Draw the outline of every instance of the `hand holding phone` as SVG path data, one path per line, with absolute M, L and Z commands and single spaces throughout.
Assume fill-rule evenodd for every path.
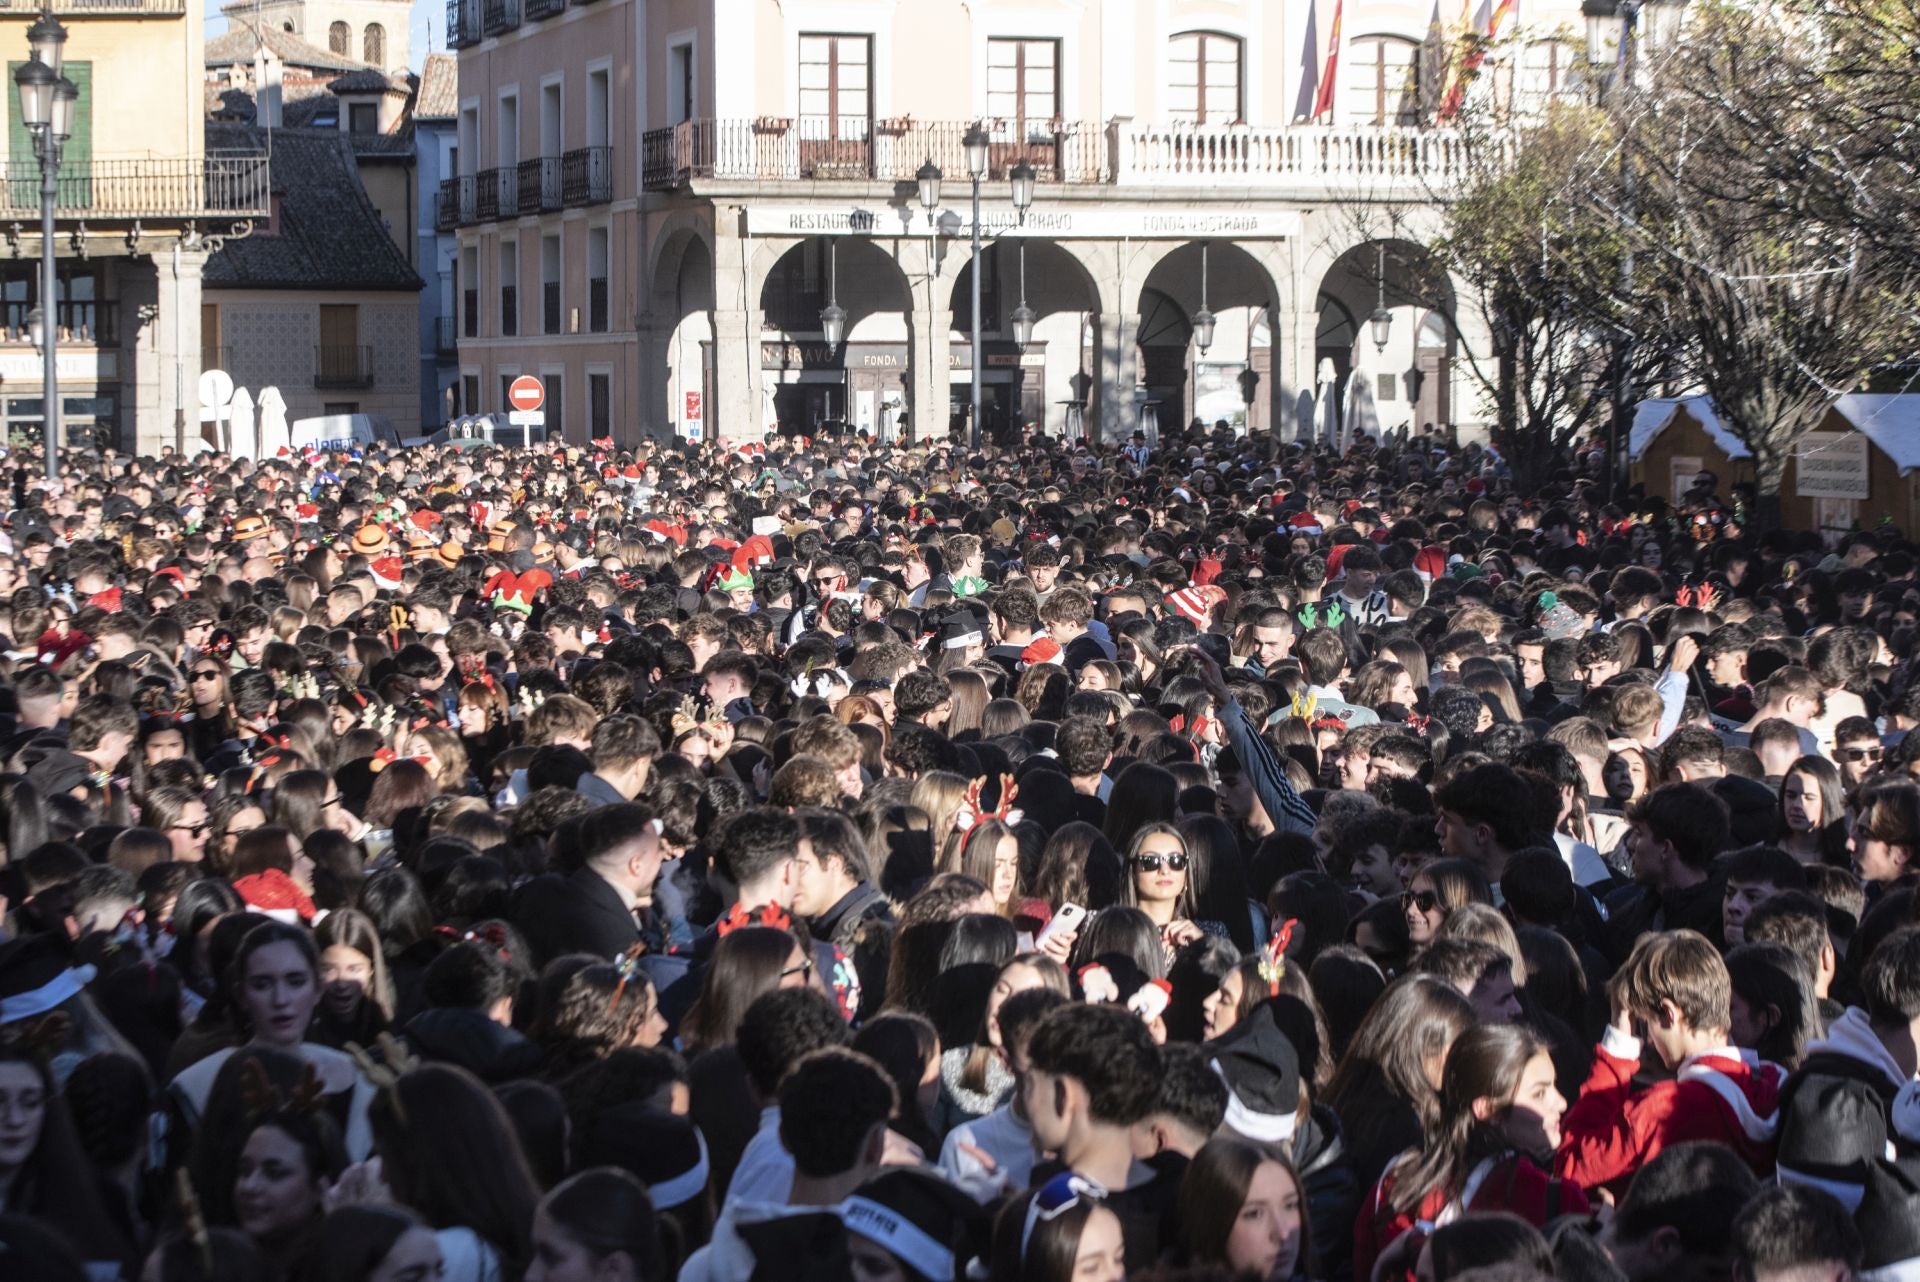
M 1052 939 L 1064 934 L 1076 933 L 1088 914 L 1082 906 L 1068 902 L 1062 905 L 1035 939 L 1035 949 L 1041 949 Z

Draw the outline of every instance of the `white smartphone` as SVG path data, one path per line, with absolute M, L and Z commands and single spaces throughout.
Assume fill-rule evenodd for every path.
M 1086 910 L 1077 904 L 1066 903 L 1053 916 L 1035 939 L 1035 947 L 1039 948 L 1057 934 L 1076 932 L 1087 916 Z

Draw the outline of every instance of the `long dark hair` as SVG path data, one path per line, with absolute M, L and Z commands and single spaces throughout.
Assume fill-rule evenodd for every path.
M 1425 1149 L 1397 1171 L 1388 1203 L 1396 1213 L 1407 1213 L 1435 1190 L 1455 1191 L 1478 1161 L 1510 1147 L 1496 1122 L 1482 1120 L 1474 1113 L 1475 1102 L 1489 1098 L 1508 1103 L 1517 1091 L 1526 1066 L 1536 1056 L 1547 1052 L 1547 1043 L 1525 1026 L 1477 1024 L 1457 1038 L 1448 1053 L 1439 1098 L 1438 1125 L 1427 1128 Z
M 1443 980 L 1428 976 L 1406 976 L 1389 986 L 1363 1019 L 1329 1081 L 1324 1099 L 1342 1119 L 1348 1141 L 1355 1152 L 1367 1152 L 1399 1124 L 1392 1108 L 1382 1107 L 1382 1094 L 1405 1105 L 1418 1121 L 1421 1133 L 1431 1135 L 1439 1119 L 1439 1099 L 1426 1074 L 1426 1062 L 1443 1055 L 1460 1035 L 1473 1025 L 1475 1016 L 1470 1002 Z
M 1157 822 L 1170 824 L 1176 819 L 1179 785 L 1172 773 L 1157 765 L 1137 761 L 1123 769 L 1115 780 L 1104 822 L 1103 833 L 1117 851 L 1128 848 L 1138 830 L 1147 824 Z
M 1233 942 L 1245 954 L 1255 949 L 1249 886 L 1239 846 L 1230 824 L 1214 815 L 1193 815 L 1182 819 L 1177 826 L 1189 853 L 1188 898 L 1198 919 L 1222 922 Z
M 401 1237 L 421 1224 L 409 1212 L 395 1206 L 345 1205 L 328 1212 L 304 1272 L 304 1282 L 364 1282 L 393 1249 Z
M 26 1066 L 38 1080 L 45 1113 L 37 1142 L 4 1191 L 4 1204 L 9 1212 L 33 1217 L 57 1230 L 92 1259 L 131 1263 L 137 1258 L 103 1207 L 92 1167 L 84 1153 L 65 1098 L 46 1062 L 29 1045 L 0 1043 L 0 1063 Z
M 413 1209 L 433 1228 L 467 1227 L 498 1251 L 511 1276 L 517 1276 L 528 1261 L 532 1220 L 539 1193 L 509 1117 L 494 1096 L 471 1073 L 450 1064 L 429 1064 L 414 1069 L 376 1093 L 367 1114 L 387 1181 L 396 1201 Z
M 550 1219 L 594 1258 L 595 1262 L 615 1252 L 624 1252 L 632 1261 L 636 1278 L 651 1279 L 661 1275 L 661 1256 L 657 1221 L 647 1189 L 636 1177 L 621 1168 L 602 1166 L 579 1172 L 553 1189 L 540 1204 Z
M 1177 1211 L 1181 1240 L 1191 1263 L 1227 1264 L 1227 1242 L 1244 1205 L 1255 1173 L 1262 1164 L 1271 1162 L 1284 1168 L 1301 1200 L 1300 1247 L 1296 1257 L 1295 1276 L 1315 1276 L 1310 1220 L 1306 1210 L 1306 1189 L 1291 1161 L 1273 1147 L 1261 1146 L 1235 1136 L 1219 1136 L 1204 1144 L 1189 1163 L 1178 1190 Z
M 732 931 L 716 945 L 698 997 L 682 1021 L 681 1035 L 690 1052 L 732 1044 L 747 1007 L 760 996 L 780 986 L 780 974 L 799 942 L 791 931 L 765 926 L 749 926 Z

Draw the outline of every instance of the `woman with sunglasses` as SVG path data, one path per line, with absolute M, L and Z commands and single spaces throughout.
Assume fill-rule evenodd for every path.
M 1002 1210 L 994 1232 L 992 1282 L 1125 1282 L 1125 1241 L 1119 1216 L 1104 1203 L 1105 1193 L 1096 1184 L 1068 1171 L 1054 1177 L 1028 1198 L 1015 1198 Z
M 1413 876 L 1400 898 L 1410 941 L 1416 949 L 1425 947 L 1437 937 L 1448 916 L 1456 909 L 1468 903 L 1492 904 L 1491 889 L 1482 873 L 1466 860 L 1439 859 L 1422 866 Z
M 1136 832 L 1126 858 L 1126 874 L 1121 883 L 1120 904 L 1141 909 L 1159 930 L 1169 956 L 1208 933 L 1226 934 L 1224 926 L 1214 922 L 1210 930 L 1192 920 L 1192 898 L 1188 873 L 1190 857 L 1185 839 L 1171 823 L 1149 823 Z
M 188 696 L 192 705 L 192 721 L 188 723 L 190 747 L 197 759 L 205 761 L 234 734 L 230 708 L 229 674 L 224 657 L 211 653 L 201 653 L 187 667 Z
M 1892 883 L 1910 877 L 1920 856 L 1920 787 L 1910 782 L 1894 781 L 1867 786 L 1861 793 L 1852 830 L 1853 866 L 1872 892 L 1884 893 Z

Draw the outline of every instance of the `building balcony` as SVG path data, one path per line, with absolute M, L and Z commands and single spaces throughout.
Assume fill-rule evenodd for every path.
M 1465 176 L 1470 154 L 1465 140 L 1453 131 L 1400 126 L 1286 127 L 1149 124 L 1118 118 L 1108 123 L 1055 121 L 1019 129 L 1001 122 L 983 122 L 991 138 L 987 181 L 1004 182 L 1015 165 L 1025 160 L 1041 185 L 1146 186 L 1208 190 L 1336 188 L 1356 194 L 1423 196 Z M 968 183 L 964 138 L 975 122 L 884 121 L 873 124 L 809 118 L 693 121 L 645 133 L 642 144 L 642 185 L 645 190 L 783 182 L 911 183 L 928 159 L 942 170 L 950 191 Z
M 526 18 L 531 21 L 558 16 L 564 12 L 567 6 L 567 0 L 524 0 L 524 9 Z
M 483 37 L 480 0 L 447 0 L 446 27 L 448 46 L 453 49 L 469 47 L 478 43 Z
M 520 0 L 481 0 L 482 18 L 482 30 L 486 36 L 497 36 L 518 28 L 521 24 L 521 13 Z
M 456 318 L 452 316 L 437 316 L 435 320 L 435 356 L 444 360 L 451 360 L 457 355 L 458 333 L 458 326 Z
M 440 183 L 436 194 L 435 215 L 435 229 L 442 232 L 453 230 L 460 225 L 460 178 L 445 179 Z
M 559 157 L 541 157 L 519 162 L 517 174 L 517 209 L 522 214 L 558 210 L 562 203 L 561 162 Z
M 188 10 L 185 0 L 0 0 L 0 13 L 13 12 L 32 14 L 45 10 L 56 16 L 113 17 L 143 18 L 184 16 Z
M 314 385 L 316 389 L 365 389 L 374 385 L 373 349 L 371 345 L 320 345 L 315 348 L 315 366 Z
M 562 203 L 568 208 L 607 203 L 612 200 L 612 148 L 608 146 L 590 146 L 565 152 L 561 158 Z
M 58 345 L 63 348 L 70 346 L 114 347 L 118 345 L 118 303 L 110 300 L 59 302 L 56 307 L 59 322 Z M 24 302 L 10 303 L 0 313 L 0 347 L 33 346 L 33 338 L 27 324 L 28 305 Z
M 247 154 L 175 160 L 102 160 L 62 165 L 57 177 L 56 214 L 63 218 L 95 220 L 159 220 L 221 218 L 246 219 L 267 217 L 270 205 L 266 156 Z M 40 209 L 40 175 L 37 161 L 7 161 L 0 170 L 0 222 L 30 221 Z

